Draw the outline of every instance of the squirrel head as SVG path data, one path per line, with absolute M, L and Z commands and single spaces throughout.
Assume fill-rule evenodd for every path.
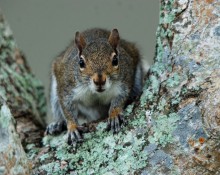
M 96 40 L 87 43 L 85 37 L 80 32 L 76 32 L 75 37 L 75 44 L 78 49 L 78 66 L 82 79 L 85 83 L 89 85 L 90 89 L 94 92 L 102 92 L 110 88 L 114 81 L 117 81 L 119 72 L 119 62 L 120 64 L 118 48 L 120 37 L 117 29 L 113 29 L 109 35 L 108 39 L 102 38 L 97 38 Z

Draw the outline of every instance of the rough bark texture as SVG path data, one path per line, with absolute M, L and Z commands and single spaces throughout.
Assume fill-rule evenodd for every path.
M 12 175 L 17 174 L 30 174 L 30 170 L 32 166 L 30 160 L 29 162 L 24 151 L 23 146 L 29 143 L 36 143 L 38 146 L 43 135 L 45 122 L 44 119 L 46 115 L 46 101 L 44 95 L 43 88 L 40 82 L 34 77 L 29 68 L 24 57 L 17 48 L 11 32 L 0 11 L 0 174 L 8 174 Z
M 120 133 L 116 135 L 105 131 L 106 122 L 101 122 L 96 125 L 96 131 L 88 133 L 84 135 L 84 142 L 79 146 L 77 150 L 65 143 L 65 133 L 55 137 L 50 136 L 44 137 L 43 141 L 45 146 L 40 148 L 35 144 L 27 145 L 28 157 L 33 160 L 34 167 L 31 174 L 103 174 L 107 175 L 120 174 L 140 174 L 144 175 L 163 174 L 183 174 L 187 175 L 192 174 L 204 174 L 202 175 L 220 174 L 220 63 L 219 54 L 220 42 L 220 2 L 212 0 L 161 0 L 160 22 L 157 33 L 157 42 L 155 60 L 148 73 L 142 96 L 138 102 L 129 106 L 126 110 L 125 115 L 128 120 L 128 125 L 124 127 Z

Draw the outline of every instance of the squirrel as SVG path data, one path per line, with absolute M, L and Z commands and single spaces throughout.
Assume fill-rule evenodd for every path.
M 119 132 L 124 121 L 123 110 L 125 107 L 128 100 L 132 100 L 141 94 L 142 90 L 142 82 L 143 74 L 140 54 L 135 44 L 122 39 L 121 40 L 117 28 L 110 31 L 98 28 L 92 28 L 81 33 L 79 32 L 75 32 L 75 38 L 67 48 L 53 61 L 52 66 L 51 83 L 50 100 L 54 122 L 48 125 L 46 130 L 46 134 L 57 134 L 66 129 L 68 134 L 67 141 L 70 144 L 75 144 L 83 140 L 80 130 L 82 127 L 79 123 L 79 118 L 84 118 L 87 123 L 108 117 L 108 128 L 115 133 Z

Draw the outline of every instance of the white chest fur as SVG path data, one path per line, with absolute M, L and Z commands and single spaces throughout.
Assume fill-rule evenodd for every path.
M 72 101 L 75 101 L 76 103 L 80 103 L 86 106 L 97 106 L 106 105 L 110 104 L 112 99 L 116 98 L 122 92 L 121 89 L 121 83 L 112 83 L 110 87 L 108 88 L 103 92 L 97 92 L 90 87 L 92 86 L 82 85 L 72 89 L 72 91 L 71 95 Z

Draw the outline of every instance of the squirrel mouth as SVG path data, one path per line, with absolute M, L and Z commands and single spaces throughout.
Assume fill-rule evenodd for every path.
M 106 90 L 101 87 L 99 87 L 95 90 L 100 93 L 105 91 Z

